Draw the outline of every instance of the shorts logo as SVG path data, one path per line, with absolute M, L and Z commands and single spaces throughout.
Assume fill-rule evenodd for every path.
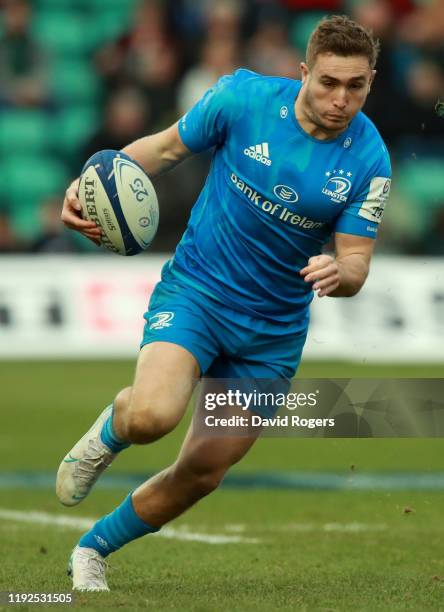
M 149 328 L 154 330 L 172 326 L 170 322 L 174 317 L 174 313 L 170 312 L 161 312 L 156 314 L 149 318 Z
M 298 201 L 299 197 L 296 191 L 292 188 L 281 184 L 274 187 L 273 192 L 277 197 L 283 201 L 290 203 L 294 203 Z
M 345 203 L 347 200 L 348 194 L 351 188 L 351 181 L 343 176 L 344 170 L 340 169 L 338 173 L 337 169 L 332 172 L 326 172 L 328 180 L 322 190 L 322 193 L 330 197 L 331 201 Z M 352 172 L 347 172 L 348 177 L 352 176 Z

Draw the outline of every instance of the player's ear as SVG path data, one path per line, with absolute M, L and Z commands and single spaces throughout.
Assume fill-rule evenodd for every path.
M 301 77 L 302 83 L 304 83 L 308 77 L 309 71 L 308 65 L 304 62 L 301 62 L 300 65 Z
M 368 92 L 370 92 L 372 83 L 373 83 L 376 74 L 376 70 L 372 70 L 371 73 L 371 75 L 369 81 L 368 88 Z

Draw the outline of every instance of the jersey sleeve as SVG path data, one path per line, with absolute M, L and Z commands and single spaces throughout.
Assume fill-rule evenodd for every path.
M 389 196 L 391 183 L 391 169 L 390 162 L 386 148 L 383 145 L 383 153 L 376 164 L 371 168 L 358 192 L 350 203 L 345 208 L 337 220 L 334 229 L 335 232 L 357 235 L 376 239 L 378 229 L 381 222 L 386 204 Z
M 231 118 L 236 108 L 236 90 L 239 70 L 232 75 L 227 75 L 220 78 L 214 86 L 210 88 L 196 104 L 179 120 L 179 134 L 184 144 L 193 152 L 199 152 L 217 145 L 221 145 L 225 141 Z

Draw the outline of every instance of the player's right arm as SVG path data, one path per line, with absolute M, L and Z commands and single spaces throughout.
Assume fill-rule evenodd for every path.
M 172 126 L 159 133 L 141 138 L 126 146 L 122 151 L 137 161 L 145 170 L 150 177 L 154 177 L 170 169 L 190 155 L 223 144 L 232 117 L 236 112 L 238 95 L 236 85 L 238 81 L 248 77 L 249 71 L 239 71 L 232 75 L 224 76 L 211 88 L 203 96 L 188 113 Z M 76 179 L 66 191 L 61 218 L 63 223 L 68 227 L 79 231 L 99 245 L 101 230 L 94 223 L 81 219 L 81 207 L 78 197 L 79 179 Z
M 187 157 L 192 155 L 192 151 L 185 146 L 179 134 L 177 121 L 174 125 L 159 133 L 141 138 L 126 146 L 122 151 L 137 161 L 145 170 L 150 177 L 156 176 L 172 168 Z M 93 222 L 82 219 L 81 214 L 81 206 L 78 199 L 79 177 L 68 187 L 65 195 L 61 217 L 62 222 L 71 229 L 77 230 L 98 245 L 100 244 L 101 229 Z
M 189 156 L 193 154 L 184 144 L 179 134 L 178 121 L 175 124 L 163 131 L 153 135 L 146 136 L 137 140 L 123 148 L 122 151 L 138 162 L 150 177 L 155 177 L 169 170 Z

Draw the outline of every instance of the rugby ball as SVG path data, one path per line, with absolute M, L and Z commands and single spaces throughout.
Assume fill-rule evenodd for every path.
M 155 236 L 158 226 L 159 215 L 157 195 L 149 178 L 141 166 L 122 151 L 104 150 L 95 154 L 87 161 L 82 170 L 79 187 L 79 198 L 82 208 L 82 217 L 95 222 L 103 230 L 102 245 L 115 253 L 128 256 L 137 254 L 149 247 Z

